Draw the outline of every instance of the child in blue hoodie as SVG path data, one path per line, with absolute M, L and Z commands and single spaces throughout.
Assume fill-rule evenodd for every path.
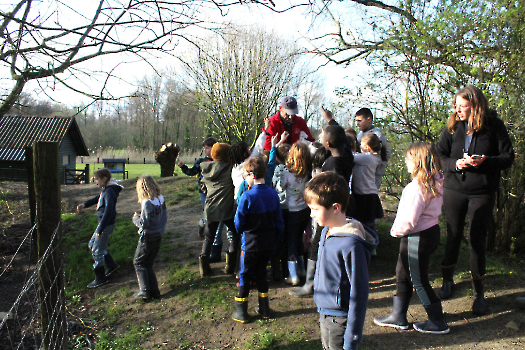
M 349 190 L 348 181 L 334 172 L 328 171 L 318 175 L 307 183 L 304 193 L 305 200 L 311 211 L 311 215 L 321 226 L 325 226 L 321 234 L 314 283 L 314 297 L 320 316 L 321 339 L 324 349 L 356 349 L 361 340 L 367 306 L 368 294 L 368 264 L 370 260 L 371 253 L 378 243 L 378 236 L 371 230 L 365 229 L 363 225 L 356 220 L 346 217 L 346 209 L 349 199 Z
M 95 280 L 87 285 L 88 288 L 96 288 L 108 282 L 108 276 L 119 267 L 112 257 L 106 250 L 107 244 L 111 233 L 115 229 L 116 217 L 116 205 L 119 194 L 123 187 L 114 183 L 110 183 L 111 179 L 111 173 L 107 168 L 102 168 L 94 171 L 93 181 L 101 190 L 100 194 L 77 206 L 77 212 L 96 204 L 98 225 L 89 242 L 88 246 L 92 253 L 94 261 L 94 266 Z M 104 269 L 105 264 L 107 269 Z

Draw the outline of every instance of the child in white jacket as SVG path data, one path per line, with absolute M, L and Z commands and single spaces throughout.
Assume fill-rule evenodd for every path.
M 406 161 L 407 167 L 413 178 L 403 191 L 395 221 L 391 229 L 391 236 L 401 238 L 398 260 L 396 268 L 396 294 L 393 298 L 393 310 L 388 316 L 374 319 L 374 323 L 380 326 L 386 326 L 405 330 L 410 327 L 406 315 L 414 288 L 428 315 L 428 320 L 424 322 L 416 322 L 412 325 L 416 330 L 423 333 L 444 334 L 449 332 L 449 328 L 443 317 L 441 302 L 429 283 L 428 272 L 430 256 L 437 248 L 440 238 L 440 232 L 438 221 L 443 201 L 442 197 L 443 175 L 439 172 L 441 164 L 437 151 L 431 143 L 423 142 L 418 142 L 410 145 L 406 152 Z

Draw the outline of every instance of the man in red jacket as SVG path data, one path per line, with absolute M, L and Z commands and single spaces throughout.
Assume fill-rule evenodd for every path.
M 311 134 L 309 129 L 304 119 L 298 116 L 297 100 L 293 97 L 288 96 L 281 99 L 279 106 L 279 110 L 275 115 L 270 118 L 270 125 L 266 131 L 266 141 L 263 149 L 270 151 L 271 147 L 271 140 L 273 136 L 277 136 L 279 138 L 284 131 L 288 131 L 289 135 L 286 143 L 293 144 L 299 140 L 302 131 L 304 131 L 306 135 L 306 140 L 311 141 L 315 141 Z

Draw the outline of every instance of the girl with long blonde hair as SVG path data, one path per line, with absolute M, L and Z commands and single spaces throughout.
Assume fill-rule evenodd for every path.
M 153 264 L 160 248 L 161 239 L 166 227 L 167 221 L 167 211 L 164 197 L 162 196 L 160 188 L 151 175 L 143 175 L 138 180 L 136 184 L 136 190 L 139 204 L 141 202 L 141 214 L 134 213 L 133 222 L 139 229 L 139 239 L 134 259 L 134 263 L 140 291 L 134 294 L 135 298 L 139 299 L 160 298 L 160 292 Z
M 441 302 L 429 282 L 428 271 L 431 254 L 436 250 L 439 244 L 440 232 L 438 221 L 443 201 L 442 192 L 443 176 L 440 172 L 440 160 L 436 149 L 432 144 L 425 142 L 418 142 L 413 144 L 407 149 L 405 159 L 408 170 L 413 179 L 404 189 L 399 203 L 396 217 L 390 232 L 392 236 L 401 238 L 398 259 L 396 269 L 396 294 L 393 298 L 393 310 L 387 317 L 374 318 L 374 323 L 380 326 L 386 326 L 405 330 L 410 327 L 406 316 L 414 288 L 428 315 L 428 320 L 424 322 L 417 322 L 413 324 L 414 329 L 423 333 L 444 334 L 449 332 L 449 328 L 443 317 Z

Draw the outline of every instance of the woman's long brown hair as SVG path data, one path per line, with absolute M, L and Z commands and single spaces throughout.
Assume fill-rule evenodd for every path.
M 488 102 L 485 96 L 481 90 L 473 85 L 470 85 L 463 88 L 456 93 L 453 100 L 454 106 L 458 96 L 463 98 L 471 103 L 471 112 L 468 121 L 469 128 L 468 133 L 472 133 L 480 130 L 486 127 L 486 114 L 488 110 Z M 450 133 L 454 133 L 455 124 L 460 120 L 455 107 L 453 112 L 449 117 L 447 123 L 447 128 Z

